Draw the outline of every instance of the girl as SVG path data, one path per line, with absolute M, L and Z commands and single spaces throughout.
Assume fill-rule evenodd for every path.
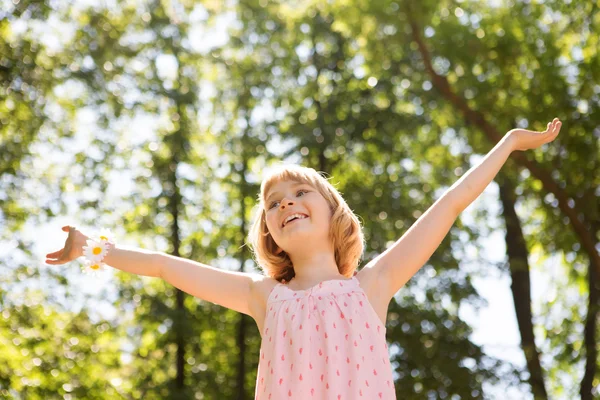
M 396 243 L 356 272 L 363 249 L 363 236 L 360 223 L 337 190 L 314 169 L 297 166 L 284 166 L 264 179 L 260 190 L 259 209 L 248 237 L 257 262 L 265 271 L 265 275 L 227 271 L 162 253 L 128 248 L 110 243 L 104 262 L 112 267 L 141 275 L 159 277 L 184 291 L 197 297 L 252 316 L 257 324 L 262 338 L 255 392 L 255 399 L 396 399 L 385 334 L 387 307 L 393 296 L 423 265 L 439 245 L 460 213 L 483 192 L 512 152 L 536 148 L 555 139 L 562 123 L 556 118 L 543 133 L 515 128 L 508 132 L 477 166 L 472 168 L 437 200 Z M 63 249 L 47 255 L 49 264 L 63 264 L 81 256 L 87 237 L 73 227 L 63 227 L 69 234 Z

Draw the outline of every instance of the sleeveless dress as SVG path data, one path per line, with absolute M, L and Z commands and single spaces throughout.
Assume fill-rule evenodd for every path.
M 385 336 L 386 330 L 354 275 L 351 279 L 338 279 L 324 281 L 308 289 L 295 291 L 280 283 L 273 288 L 267 300 L 267 309 L 263 330 L 255 393 L 255 400 L 329 400 L 377 399 L 396 400 L 395 389 Z

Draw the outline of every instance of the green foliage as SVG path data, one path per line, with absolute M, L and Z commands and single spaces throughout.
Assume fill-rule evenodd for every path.
M 21 298 L 26 300 L 14 303 L 4 297 L 0 318 L 0 352 L 2 359 L 0 366 L 0 392 L 3 398 L 45 399 L 72 396 L 78 398 L 101 399 L 107 396 L 117 397 L 121 390 L 114 384 L 119 381 L 122 368 L 119 345 L 120 341 L 117 330 L 106 321 L 92 322 L 85 311 L 74 312 L 53 306 L 50 298 L 39 291 L 27 290 Z

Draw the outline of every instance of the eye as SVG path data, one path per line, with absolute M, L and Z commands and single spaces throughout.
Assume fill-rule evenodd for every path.
M 299 195 L 297 194 L 301 192 L 308 193 L 308 191 L 303 189 L 299 189 L 301 190 L 298 190 L 296 194 Z M 275 204 L 279 202 L 275 201 L 270 204 L 269 209 L 272 209 L 274 205 Z

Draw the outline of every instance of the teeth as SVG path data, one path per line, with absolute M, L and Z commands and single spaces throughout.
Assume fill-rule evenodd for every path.
M 297 213 L 295 214 L 293 214 L 287 217 L 283 224 L 283 226 L 284 226 L 292 219 L 296 217 L 300 219 L 302 219 L 307 218 L 307 217 L 301 214 Z

